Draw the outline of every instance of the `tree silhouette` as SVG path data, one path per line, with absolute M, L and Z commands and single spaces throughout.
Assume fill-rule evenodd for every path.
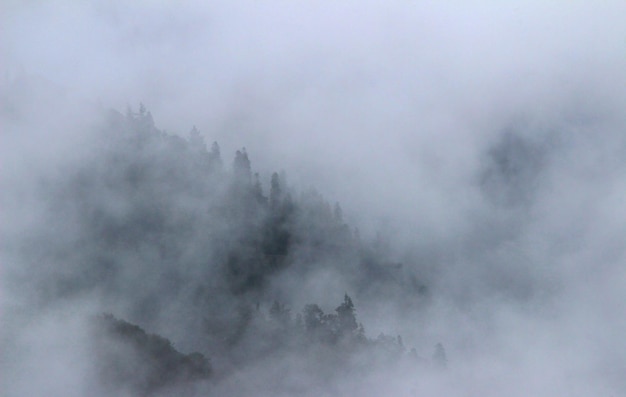
M 233 170 L 235 181 L 239 183 L 250 183 L 251 179 L 251 166 L 249 158 L 245 148 L 242 148 L 242 150 L 237 150 L 235 156 L 233 164 Z
M 355 311 L 354 305 L 351 298 L 346 293 L 344 296 L 344 302 L 335 309 L 336 310 L 339 324 L 339 333 L 342 335 L 350 334 L 358 328 L 358 325 L 356 320 Z

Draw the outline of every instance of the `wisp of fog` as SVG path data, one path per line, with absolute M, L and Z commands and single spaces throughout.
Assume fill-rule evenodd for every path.
M 626 2 L 615 0 L 597 2 L 551 1 L 286 1 L 6 1 L 0 4 L 0 394 L 8 396 L 432 396 L 626 396 L 626 23 Z

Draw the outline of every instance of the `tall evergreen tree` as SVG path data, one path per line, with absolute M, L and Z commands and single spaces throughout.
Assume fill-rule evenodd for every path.
M 194 124 L 189 134 L 188 140 L 190 147 L 194 150 L 198 152 L 204 153 L 208 150 L 204 139 Z
M 339 332 L 344 335 L 349 334 L 356 330 L 359 327 L 356 321 L 355 310 L 354 305 L 351 298 L 346 293 L 344 297 L 344 302 L 335 309 L 336 310 L 339 324 Z
M 233 169 L 234 175 L 236 182 L 241 183 L 251 183 L 251 166 L 249 158 L 245 148 L 242 148 L 242 150 L 237 150 L 235 156 L 233 164 Z
M 317 332 L 322 326 L 323 322 L 324 314 L 320 307 L 316 304 L 307 304 L 304 309 L 304 323 L 306 331 L 311 334 Z

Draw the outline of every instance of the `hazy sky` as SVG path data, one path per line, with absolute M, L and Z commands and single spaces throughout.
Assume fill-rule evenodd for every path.
M 294 2 L 133 2 L 9 2 L 2 14 L 3 75 L 23 71 L 50 81 L 69 94 L 121 109 L 142 101 L 152 110 L 160 127 L 185 135 L 194 123 L 210 139 L 218 139 L 229 156 L 237 147 L 248 146 L 254 165 L 262 171 L 289 167 L 297 182 L 306 177 L 338 201 L 396 216 L 412 205 L 414 220 L 436 229 L 462 215 L 472 197 L 453 193 L 474 176 L 478 157 L 495 134 L 518 122 L 536 124 L 543 129 L 577 128 L 598 120 L 619 125 L 626 94 L 623 72 L 626 66 L 624 18 L 626 7 L 620 0 L 589 3 L 564 1 L 464 2 L 394 1 Z M 384 181 L 385 186 L 372 196 L 370 189 Z M 393 199 L 398 205 L 383 205 Z
M 622 1 L 296 1 L 138 1 L 4 1 L 0 7 L 0 39 L 3 103 L 15 103 L 25 114 L 16 119 L 3 114 L 0 136 L 3 190 L 16 191 L 31 174 L 30 160 L 49 166 L 72 153 L 72 146 L 80 144 L 81 126 L 90 124 L 92 114 L 76 104 L 84 102 L 123 110 L 142 101 L 151 110 L 158 127 L 186 136 L 195 124 L 209 141 L 220 141 L 227 165 L 236 149 L 246 145 L 254 167 L 267 180 L 272 171 L 286 169 L 289 181 L 299 187 L 315 186 L 331 201 L 339 200 L 349 221 L 371 234 L 376 228 L 396 237 L 397 248 L 420 248 L 443 269 L 437 285 L 443 297 L 432 310 L 431 329 L 419 331 L 427 336 L 442 335 L 451 350 L 458 349 L 470 358 L 451 390 L 462 396 L 464 388 L 480 395 L 518 385 L 518 389 L 505 395 L 626 395 L 626 242 L 626 2 Z M 520 178 L 494 174 L 498 156 L 507 153 L 507 136 L 515 136 L 511 156 L 519 156 Z M 5 90 L 20 75 L 53 96 Z M 410 325 L 394 313 L 373 322 L 373 326 L 408 332 Z M 3 221 L 2 231 L 37 224 L 32 218 L 15 224 Z M 469 308 L 451 304 L 467 299 L 477 304 Z M 490 341 L 476 341 L 484 333 Z

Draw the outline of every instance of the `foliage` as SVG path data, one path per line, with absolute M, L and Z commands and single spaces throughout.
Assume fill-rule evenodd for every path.
M 158 335 L 146 333 L 143 329 L 138 326 L 116 318 L 108 313 L 97 317 L 97 332 L 110 342 L 97 350 L 97 358 L 102 377 L 106 384 L 128 388 L 141 394 L 149 394 L 163 388 L 194 381 L 208 379 L 212 372 L 210 362 L 200 353 L 196 352 L 186 355 L 176 350 L 169 340 Z
M 148 327 L 155 325 L 166 308 L 177 308 L 170 317 L 202 353 L 221 363 L 242 367 L 278 353 L 307 355 L 319 351 L 338 363 L 363 354 L 370 360 L 407 356 L 400 338 L 367 338 L 363 325 L 358 323 L 354 302 L 347 293 L 333 312 L 326 313 L 316 304 L 308 304 L 299 314 L 275 297 L 286 295 L 277 280 L 288 273 L 295 284 L 321 269 L 342 280 L 358 302 L 360 297 L 392 290 L 414 303 L 425 296 L 425 288 L 414 275 L 389 259 L 383 243 L 366 243 L 346 221 L 340 204 L 332 205 L 314 189 L 300 192 L 288 185 L 284 172 L 271 174 L 267 189 L 258 173 L 253 173 L 247 149 L 237 150 L 230 170 L 224 170 L 219 144 L 213 143 L 209 150 L 200 131 L 194 126 L 186 139 L 156 129 L 151 113 L 142 105 L 137 113 L 129 109 L 125 116 L 112 110 L 97 133 L 97 147 L 85 163 L 76 164 L 42 184 L 42 194 L 46 199 L 49 229 L 30 237 L 22 253 L 30 263 L 41 263 L 38 284 L 32 286 L 43 303 L 54 297 L 69 297 L 93 290 L 110 297 L 124 296 L 130 320 Z M 118 346 L 127 346 L 135 360 L 127 363 L 115 348 L 101 357 L 107 377 L 124 381 L 145 392 L 176 382 L 207 378 L 212 368 L 202 354 L 185 355 L 176 351 L 168 340 L 148 333 L 133 324 L 105 315 L 100 321 Z

